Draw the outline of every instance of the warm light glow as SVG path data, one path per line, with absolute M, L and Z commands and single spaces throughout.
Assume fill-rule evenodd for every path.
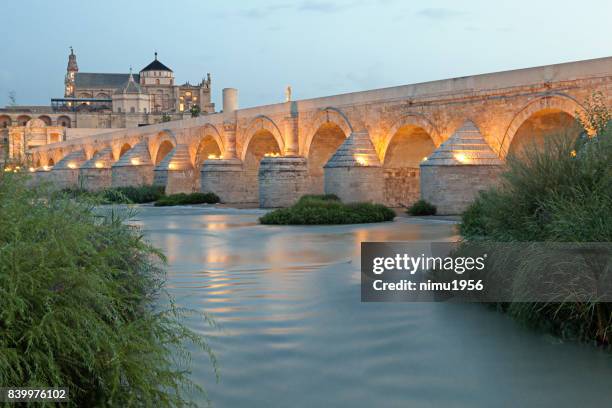
M 354 157 L 358 164 L 362 166 L 366 166 L 368 165 L 368 161 L 366 155 L 360 154 L 356 154 Z
M 98 168 L 103 168 L 104 166 L 104 164 L 102 162 L 98 161 L 95 162 L 95 167 Z
M 456 160 L 462 163 L 466 163 L 470 161 L 469 160 L 468 158 L 465 154 L 461 153 L 458 153 L 454 155 L 454 156 Z
M 170 170 L 175 170 L 177 169 L 177 165 L 173 163 L 169 163 L 168 168 Z
M 68 167 L 71 169 L 76 169 L 77 165 L 76 167 L 76 164 L 71 162 L 71 163 L 68 164 Z
M 44 171 L 48 171 L 50 170 L 50 166 L 46 165 L 45 165 L 42 167 Z
M 35 172 L 35 168 L 34 167 L 30 167 L 29 170 L 29 172 Z
M 276 152 L 269 152 L 264 154 L 265 157 L 279 157 L 281 156 L 280 153 Z
M 139 158 L 132 158 L 130 161 L 132 165 L 139 165 L 140 163 L 140 162 Z
M 429 159 L 427 157 L 423 157 L 422 160 L 422 161 L 426 161 Z
M 572 157 L 576 157 L 577 154 L 575 150 L 573 150 L 570 152 L 570 156 Z
M 215 154 L 209 154 L 208 157 L 208 159 L 218 159 L 219 157 Z

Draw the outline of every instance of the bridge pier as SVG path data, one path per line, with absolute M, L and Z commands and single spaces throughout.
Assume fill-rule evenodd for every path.
M 259 206 L 263 208 L 286 207 L 293 205 L 302 195 L 307 194 L 309 186 L 309 179 L 307 161 L 304 157 L 294 156 L 287 156 L 283 157 L 265 157 L 261 160 L 258 174 L 259 188 Z
M 75 188 L 80 187 L 79 176 L 79 169 L 86 160 L 84 150 L 79 150 L 68 154 L 56 164 L 50 172 L 49 179 L 55 186 L 57 189 L 70 188 Z
M 200 170 L 201 192 L 212 192 L 218 195 L 222 203 L 242 203 L 247 202 L 248 193 L 245 184 L 244 172 L 242 162 L 238 159 L 213 159 L 205 160 Z
M 183 144 L 179 144 L 155 167 L 153 184 L 165 187 L 166 194 L 187 193 L 191 193 L 199 190 L 198 176 L 197 172 L 193 167 L 190 160 L 188 146 Z
M 345 140 L 324 167 L 325 194 L 335 194 L 344 202 L 383 202 L 383 191 L 384 179 L 382 167 L 367 131 L 354 132 Z
M 468 121 L 446 141 L 425 161 L 420 164 L 421 198 L 437 206 L 437 213 L 441 215 L 461 214 L 474 200 L 480 191 L 488 189 L 498 181 L 500 174 L 503 170 L 504 164 L 489 146 L 478 129 L 472 122 Z
M 111 187 L 112 183 L 112 173 L 111 166 L 113 161 L 112 148 L 108 147 L 97 153 L 89 160 L 82 165 L 80 169 L 80 174 L 81 184 L 84 189 L 92 191 L 100 191 Z
M 150 185 L 153 183 L 153 170 L 154 166 L 151 160 L 147 145 L 145 141 L 141 141 L 128 151 L 115 163 L 111 166 L 112 180 L 112 187 L 120 187 Z

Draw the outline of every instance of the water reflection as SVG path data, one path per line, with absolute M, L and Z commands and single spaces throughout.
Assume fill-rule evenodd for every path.
M 154 244 L 161 247 L 170 259 L 168 287 L 180 304 L 212 314 L 224 330 L 213 331 L 200 320 L 190 320 L 189 325 L 208 336 L 221 365 L 221 381 L 216 385 L 206 355 L 196 355 L 195 378 L 206 386 L 215 407 L 310 407 L 347 406 L 354 407 L 395 406 L 399 407 L 584 406 L 607 406 L 611 397 L 612 364 L 610 356 L 592 348 L 560 343 L 517 326 L 506 317 L 478 305 L 422 304 L 360 304 L 359 275 L 360 241 L 451 240 L 456 238 L 455 226 L 446 222 L 436 223 L 402 219 L 393 223 L 370 225 L 318 227 L 266 227 L 257 225 L 258 211 L 193 208 L 145 208 L 140 212 L 138 221 Z

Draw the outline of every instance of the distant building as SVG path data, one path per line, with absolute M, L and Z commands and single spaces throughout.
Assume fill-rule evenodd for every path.
M 154 60 L 136 74 L 130 73 L 98 73 L 80 72 L 76 55 L 71 46 L 64 83 L 64 98 L 52 98 L 50 106 L 11 106 L 0 109 L 0 146 L 5 152 L 21 150 L 42 143 L 50 143 L 101 132 L 102 129 L 134 127 L 161 122 L 163 117 L 169 117 L 173 120 L 189 117 L 191 108 L 196 105 L 200 108 L 201 114 L 214 113 L 214 105 L 211 101 L 211 78 L 209 73 L 199 84 L 192 85 L 188 82 L 181 85 L 175 84 L 174 71 L 158 60 L 157 51 Z M 45 139 L 42 133 L 52 135 Z

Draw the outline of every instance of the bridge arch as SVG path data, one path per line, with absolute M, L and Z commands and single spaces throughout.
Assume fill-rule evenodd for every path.
M 251 121 L 243 134 L 244 135 L 241 154 L 241 160 L 245 160 L 248 151 L 252 141 L 255 136 L 265 134 L 267 131 L 275 140 L 280 152 L 284 152 L 284 141 L 282 137 L 282 134 L 277 126 L 272 119 L 264 115 L 259 115 L 254 118 Z
M 6 128 L 12 125 L 12 121 L 9 115 L 0 115 L 0 128 Z
M 47 115 L 42 115 L 37 118 L 42 121 L 46 126 L 51 126 L 52 122 L 51 118 Z
M 197 136 L 189 145 L 190 158 L 194 168 L 199 169 L 201 165 L 209 156 L 213 155 L 218 158 L 222 158 L 225 153 L 225 144 L 221 135 L 221 134 L 215 126 L 209 123 L 208 123 L 198 130 Z
M 258 176 L 260 164 L 263 157 L 268 154 L 272 154 L 280 156 L 284 150 L 283 141 L 277 127 L 268 119 L 259 119 L 260 124 L 254 123 L 249 128 L 251 129 L 244 144 L 241 156 L 243 163 L 243 172 L 245 191 L 245 202 L 256 203 L 259 201 L 259 181 Z
M 68 128 L 72 127 L 71 126 L 71 119 L 67 116 L 59 116 L 57 119 L 57 125 L 60 126 Z
M 26 125 L 31 119 L 32 118 L 28 115 L 21 115 L 17 117 L 17 122 L 18 126 L 26 126 Z
M 423 115 L 417 114 L 408 114 L 402 116 L 393 123 L 382 142 L 380 149 L 380 159 L 384 164 L 391 143 L 397 135 L 399 131 L 409 127 L 416 129 L 422 129 L 429 137 L 435 146 L 438 147 L 443 141 L 437 129 L 433 123 Z
M 382 141 L 380 154 L 384 175 L 383 191 L 385 203 L 393 207 L 408 206 L 420 198 L 420 163 L 434 151 L 441 142 L 439 134 L 436 128 L 426 117 L 416 114 L 407 114 L 395 121 Z
M 507 128 L 501 141 L 499 153 L 500 157 L 505 158 L 511 150 L 516 152 L 519 148 L 518 144 L 524 144 L 522 132 L 526 127 L 530 125 L 530 121 L 535 119 L 540 122 L 551 122 L 556 120 L 558 123 L 557 130 L 564 128 L 571 128 L 575 123 L 575 119 L 577 115 L 584 113 L 584 109 L 581 104 L 571 97 L 562 94 L 544 95 L 543 96 L 526 104 L 513 118 Z M 549 123 L 548 128 L 548 133 L 553 132 L 553 128 Z M 541 139 L 542 134 L 538 135 Z M 571 132 L 575 129 L 569 129 Z M 542 133 L 546 133 L 545 129 Z
M 340 109 L 332 107 L 328 107 L 319 111 L 310 125 L 308 132 L 301 147 L 301 155 L 305 157 L 309 157 L 313 140 L 321 127 L 327 124 L 332 124 L 337 126 L 344 134 L 346 138 L 353 132 L 353 128 L 348 118 Z
M 177 144 L 176 138 L 174 134 L 171 130 L 165 129 L 158 133 L 154 136 L 149 138 L 148 143 L 148 149 L 152 160 L 155 165 L 159 164 L 171 150 L 175 148 Z

